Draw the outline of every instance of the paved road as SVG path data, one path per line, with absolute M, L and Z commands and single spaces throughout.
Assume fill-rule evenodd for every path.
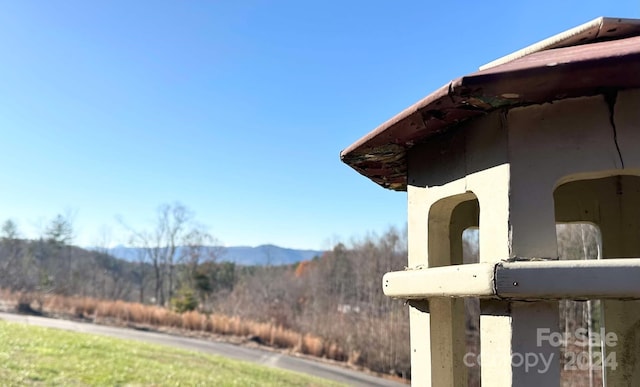
M 109 336 L 129 340 L 135 340 L 165 345 L 217 355 L 239 360 L 248 361 L 270 367 L 279 368 L 302 373 L 347 384 L 351 386 L 407 386 L 402 384 L 344 368 L 280 353 L 230 344 L 176 336 L 166 334 L 77 322 L 40 317 L 20 315 L 0 312 L 0 319 L 9 321 L 79 332 Z

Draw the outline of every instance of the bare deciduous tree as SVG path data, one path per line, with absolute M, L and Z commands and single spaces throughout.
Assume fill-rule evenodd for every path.
M 151 263 L 153 269 L 155 296 L 156 304 L 163 305 L 173 297 L 175 282 L 175 268 L 178 247 L 186 234 L 186 230 L 193 219 L 193 214 L 187 207 L 178 202 L 171 204 L 162 204 L 157 211 L 155 223 L 151 231 L 145 230 L 135 230 L 125 225 L 132 233 L 131 242 L 145 252 L 145 260 Z

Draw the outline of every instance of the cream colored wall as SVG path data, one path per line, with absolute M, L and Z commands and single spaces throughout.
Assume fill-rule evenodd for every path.
M 457 206 L 476 196 L 480 206 L 480 262 L 496 262 L 509 258 L 532 259 L 557 259 L 557 248 L 553 191 L 560 184 L 572 180 L 616 174 L 640 174 L 640 128 L 640 90 L 619 92 L 614 107 L 602 96 L 571 99 L 548 104 L 513 109 L 507 113 L 497 112 L 465 124 L 458 129 L 411 150 L 408 157 L 409 245 L 409 266 L 436 266 L 457 263 L 457 253 L 450 246 L 459 242 L 458 228 L 453 233 L 449 219 Z M 503 367 L 498 364 L 509 364 L 511 353 L 541 352 L 559 359 L 557 348 L 535 346 L 536 329 L 545 327 L 557 332 L 559 315 L 557 302 L 511 303 L 502 308 L 509 312 L 481 316 L 481 342 L 483 357 L 491 357 L 495 361 L 481 367 L 483 384 L 491 386 L 514 385 L 559 385 L 559 362 L 555 363 L 548 372 L 540 373 L 515 367 Z M 461 334 L 458 320 L 464 317 L 455 301 L 435 299 L 431 303 L 431 315 L 412 307 L 411 316 L 412 376 L 414 385 L 464 385 L 465 381 L 459 377 L 461 360 L 456 354 L 461 349 L 454 336 Z M 614 300 L 611 309 L 621 320 L 621 328 L 627 329 L 640 323 L 635 313 L 623 313 Z M 634 360 L 617 374 L 628 375 L 631 369 L 640 369 L 638 360 Z M 614 139 L 613 119 L 625 169 L 621 170 L 622 163 Z M 633 383 L 640 386 L 640 380 L 634 378 Z M 613 375 L 611 381 L 621 381 Z

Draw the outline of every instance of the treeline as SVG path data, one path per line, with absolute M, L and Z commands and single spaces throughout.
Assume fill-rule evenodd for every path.
M 320 338 L 324 344 L 309 353 L 347 362 L 381 372 L 410 378 L 409 309 L 402 301 L 389 299 L 382 294 L 381 276 L 388 271 L 401 270 L 407 264 L 406 233 L 392 228 L 380 236 L 372 235 L 347 245 L 340 243 L 314 259 L 287 266 L 241 266 L 217 260 L 221 252 L 214 238 L 195 222 L 193 214 L 179 203 L 159 207 L 155 224 L 148 230 L 130 229 L 129 246 L 138 247 L 139 256 L 131 262 L 109 256 L 105 247 L 90 251 L 73 246 L 73 224 L 66 216 L 58 216 L 51 220 L 40 238 L 33 240 L 22 239 L 14 221 L 5 221 L 0 232 L 0 287 L 25 294 L 49 294 L 92 297 L 97 299 L 130 301 L 160 306 L 177 313 L 192 311 L 259 323 L 281 330 Z M 596 259 L 599 253 L 598 229 L 587 225 L 565 225 L 558 228 L 559 253 L 560 259 Z M 593 330 L 601 326 L 599 304 L 561 301 L 562 331 L 585 327 Z M 477 352 L 479 348 L 479 303 L 471 298 L 467 303 L 467 339 L 469 350 Z M 478 233 L 467 232 L 463 239 L 464 263 L 478 262 Z M 479 369 L 469 369 L 471 385 L 478 383 Z M 573 378 L 599 378 L 588 372 L 577 375 L 562 375 Z
M 179 313 L 196 310 L 206 314 L 213 313 L 267 324 L 276 328 L 321 337 L 324 343 L 320 355 L 385 373 L 392 373 L 407 377 L 411 374 L 408 338 L 408 308 L 400 301 L 391 300 L 383 295 L 380 280 L 384 272 L 402 269 L 407 262 L 405 234 L 392 229 L 381 236 L 371 236 L 347 245 L 340 244 L 313 260 L 285 266 L 241 266 L 217 260 L 222 251 L 214 237 L 195 221 L 193 213 L 179 203 L 159 206 L 154 224 L 143 230 L 134 229 L 121 222 L 129 233 L 128 244 L 141 253 L 128 262 L 109 256 L 107 246 L 99 246 L 94 250 L 84 250 L 73 245 L 74 233 L 71 217 L 60 215 L 51 220 L 38 239 L 23 239 L 14 221 L 4 221 L 0 235 L 0 287 L 24 294 L 48 294 L 89 297 L 98 299 L 131 301 L 161 306 Z
M 209 294 L 234 285 L 235 266 L 231 263 L 218 263 L 217 259 L 223 250 L 215 238 L 196 222 L 193 212 L 180 203 L 161 205 L 157 210 L 155 222 L 149 229 L 134 229 L 121 220 L 121 224 L 129 236 L 123 243 L 136 248 L 138 255 L 129 260 L 122 260 L 109 255 L 108 240 L 90 250 L 74 247 L 75 232 L 72 215 L 58 215 L 47 223 L 37 239 L 23 239 L 16 223 L 10 219 L 3 222 L 0 231 L 0 268 L 3 274 L 0 278 L 0 286 L 17 291 L 52 293 L 63 295 L 76 295 L 107 299 L 117 299 L 162 305 L 170 305 L 176 298 L 177 293 L 198 293 L 204 302 Z
M 408 307 L 398 300 L 392 300 L 382 294 L 381 277 L 385 272 L 402 269 L 407 262 L 406 241 L 403 233 L 392 228 L 380 237 L 371 236 L 350 245 L 339 244 L 319 257 L 296 265 L 280 267 L 252 267 L 240 274 L 232 292 L 211 306 L 229 315 L 237 315 L 253 320 L 270 322 L 300 332 L 314 334 L 336 343 L 329 357 L 368 367 L 375 371 L 408 377 L 410 373 L 409 330 Z
M 109 299 L 130 299 L 134 288 L 140 279 L 139 271 L 135 264 L 115 258 L 101 251 L 89 251 L 73 246 L 73 231 L 72 224 L 68 217 L 58 215 L 49 223 L 44 232 L 39 238 L 31 240 L 22 238 L 15 222 L 9 219 L 3 223 L 0 233 L 0 287 L 20 292 L 29 292 L 52 293 L 63 295 L 78 295 Z

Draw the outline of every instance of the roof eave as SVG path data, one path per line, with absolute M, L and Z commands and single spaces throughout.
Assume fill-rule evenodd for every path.
M 354 143 L 340 153 L 341 160 L 358 172 L 385 188 L 405 192 L 407 185 L 407 151 L 415 145 L 452 128 L 467 120 L 501 109 L 538 104 L 576 97 L 594 95 L 609 91 L 640 87 L 640 36 L 619 40 L 572 47 L 561 48 L 535 53 L 517 60 L 454 80 L 403 111 Z

